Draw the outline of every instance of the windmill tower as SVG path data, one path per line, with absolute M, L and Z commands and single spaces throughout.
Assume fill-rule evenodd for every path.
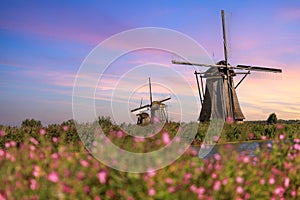
M 150 104 L 149 104 L 142 106 L 142 99 L 141 102 L 140 107 L 136 108 L 131 110 L 132 113 L 139 111 L 140 112 L 136 114 L 137 118 L 137 125 L 146 125 L 150 123 L 160 122 L 165 123 L 163 122 L 168 122 L 168 118 L 167 107 L 163 102 L 167 101 L 171 99 L 171 97 L 168 97 L 164 99 L 156 101 L 153 101 L 152 96 L 152 94 L 151 81 L 149 76 L 149 90 Z M 150 115 L 146 112 L 149 111 L 150 111 Z
M 218 104 L 222 104 L 224 110 L 216 112 L 224 112 L 226 119 L 230 119 L 238 122 L 242 122 L 245 118 L 241 109 L 236 92 L 236 89 L 242 82 L 251 71 L 260 71 L 267 72 L 280 73 L 283 71 L 280 69 L 263 67 L 243 65 L 239 65 L 233 66 L 228 63 L 228 55 L 226 38 L 225 21 L 225 15 L 224 10 L 221 11 L 222 19 L 223 41 L 224 51 L 224 55 L 225 59 L 213 65 L 196 63 L 183 62 L 172 60 L 172 64 L 188 65 L 210 67 L 207 71 L 203 73 L 195 71 L 195 75 L 197 83 L 200 100 L 202 107 L 199 117 L 198 121 L 210 121 L 212 114 L 212 109 L 213 105 Z M 233 77 L 238 74 L 245 74 L 235 87 Z M 220 94 L 213 91 L 222 91 L 224 98 L 220 98 Z M 203 78 L 206 78 L 206 83 L 205 92 L 203 85 Z M 235 70 L 241 70 L 239 71 L 233 71 Z M 221 113 L 219 116 L 223 116 Z

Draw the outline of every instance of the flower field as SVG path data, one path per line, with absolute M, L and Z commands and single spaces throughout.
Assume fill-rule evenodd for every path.
M 219 147 L 219 153 L 213 155 L 208 159 L 203 160 L 197 157 L 198 152 L 196 146 L 189 149 L 179 159 L 169 166 L 157 171 L 150 170 L 142 174 L 121 172 L 110 168 L 95 159 L 87 152 L 77 136 L 74 125 L 69 121 L 59 125 L 51 125 L 44 127 L 39 125 L 16 127 L 0 126 L 0 199 L 125 199 L 131 200 L 136 199 L 300 199 L 300 142 L 298 129 L 291 128 L 287 125 L 275 126 L 275 131 L 273 135 L 268 135 L 265 131 L 253 130 L 241 135 L 245 140 L 258 139 L 268 139 L 272 136 L 274 140 L 272 145 L 265 145 L 256 151 L 256 156 L 250 156 L 246 154 L 235 152 L 231 144 L 225 144 Z M 154 145 L 166 144 L 172 137 L 175 128 L 171 126 L 163 134 L 159 134 L 154 138 L 155 142 L 146 142 L 142 140 L 130 140 L 130 144 L 124 144 L 124 148 L 134 147 L 136 151 L 143 152 Z M 109 132 L 110 138 L 120 145 L 126 135 L 112 128 Z M 220 139 L 229 140 L 231 136 L 222 135 Z M 236 129 L 231 131 L 227 126 L 227 132 L 233 133 L 239 131 Z M 240 126 L 239 130 L 244 130 Z

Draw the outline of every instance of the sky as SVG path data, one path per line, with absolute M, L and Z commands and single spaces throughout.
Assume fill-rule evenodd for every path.
M 237 92 L 243 112 L 247 120 L 264 120 L 274 111 L 280 119 L 300 119 L 300 86 L 299 82 L 300 44 L 300 1 L 229 1 L 215 2 L 198 0 L 184 3 L 180 1 L 153 1 L 149 2 L 135 1 L 2 1 L 0 8 L 0 124 L 11 125 L 20 125 L 23 119 L 30 118 L 41 120 L 43 124 L 60 123 L 72 118 L 72 95 L 74 83 L 81 65 L 90 52 L 99 44 L 114 35 L 134 28 L 153 27 L 167 28 L 183 33 L 201 45 L 216 63 L 223 58 L 222 34 L 220 10 L 225 9 L 226 15 L 229 55 L 229 62 L 234 65 L 244 64 L 282 68 L 283 73 L 279 75 L 264 73 L 253 73 L 238 87 Z M 158 99 L 168 96 L 173 97 L 168 104 L 170 119 L 179 120 L 181 115 L 195 121 L 199 113 L 199 103 L 191 103 L 190 99 L 198 99 L 196 82 L 193 72 L 196 68 L 185 66 L 173 66 L 170 61 L 177 57 L 169 52 L 146 49 L 126 54 L 114 61 L 104 74 L 98 74 L 100 82 L 96 87 L 95 102 L 97 115 L 112 115 L 116 122 L 134 122 L 135 118 L 128 110 L 140 105 L 141 97 L 144 105 L 149 103 L 147 82 L 150 75 L 153 83 L 153 98 Z M 174 74 L 166 72 L 165 69 L 175 69 L 191 86 L 191 92 L 187 92 Z M 117 51 L 123 45 L 116 43 L 113 48 Z M 142 65 L 135 73 L 130 73 L 135 67 Z M 151 67 L 148 63 L 156 63 L 155 67 Z M 237 77 L 236 82 L 241 78 Z

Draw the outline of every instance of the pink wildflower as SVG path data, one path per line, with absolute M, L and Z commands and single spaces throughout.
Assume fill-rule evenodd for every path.
M 202 194 L 200 195 L 204 194 L 205 190 L 205 188 L 203 187 L 199 187 L 198 190 L 198 194 Z
M 287 188 L 288 188 L 290 180 L 288 177 L 286 177 L 284 182 L 284 186 Z
M 65 126 L 62 127 L 64 131 L 68 131 L 69 129 L 69 127 L 65 125 Z
M 36 149 L 35 146 L 31 145 L 29 145 L 29 147 L 30 151 L 34 151 Z
M 37 178 L 38 177 L 40 176 L 41 172 L 41 168 L 37 165 L 36 164 L 33 168 L 33 176 Z
M 10 145 L 13 147 L 17 146 L 16 145 L 16 143 L 13 139 L 11 142 L 10 140 Z
M 228 116 L 227 121 L 228 124 L 232 124 L 234 121 L 235 120 L 231 117 L 229 117 Z
M 270 143 L 268 143 L 267 146 L 269 149 L 272 148 L 272 144 Z
M 282 129 L 283 127 L 283 125 L 282 124 L 278 124 L 277 127 L 277 129 Z
M 117 133 L 117 137 L 120 138 L 124 135 L 124 132 L 119 130 Z
M 4 150 L 0 149 L 0 157 L 4 156 L 5 154 Z
M 11 146 L 10 143 L 11 142 L 6 142 L 5 145 L 6 148 L 9 148 Z
M 215 173 L 216 172 L 212 173 L 212 178 L 215 179 L 217 178 L 217 174 Z
M 197 187 L 193 184 L 190 186 L 190 190 L 193 192 L 196 192 L 197 191 Z
M 245 199 L 250 199 L 250 193 L 246 193 L 245 195 Z
M 216 153 L 215 155 L 214 153 L 214 158 L 219 161 L 220 159 L 221 161 L 221 157 L 220 154 Z
M 275 183 L 275 180 L 272 176 L 269 180 L 269 184 L 272 185 Z
M 97 174 L 97 175 L 99 182 L 103 184 L 104 183 L 106 183 L 107 179 L 107 172 L 106 171 L 102 171 Z
M 186 180 L 186 181 L 190 179 L 191 177 L 192 179 L 192 174 L 190 173 L 188 173 L 184 175 L 184 180 Z
M 80 160 L 81 165 L 84 167 L 88 167 L 89 165 L 89 163 L 85 160 L 81 159 L 83 160 Z
M 218 136 L 213 136 L 213 141 L 216 142 L 218 141 L 220 137 Z
M 52 173 L 48 174 L 47 179 L 50 181 L 55 183 L 59 181 L 59 176 L 57 172 L 50 172 Z
M 254 133 L 250 133 L 249 135 L 249 139 L 253 139 L 254 137 Z
M 137 142 L 144 142 L 145 140 L 145 138 L 143 137 L 134 137 L 134 141 Z
M 53 160 L 57 160 L 59 156 L 57 153 L 53 153 L 52 155 L 51 153 L 51 157 Z
M 284 133 L 283 135 L 282 133 L 279 137 L 280 140 L 283 140 L 285 137 Z
M 265 179 L 260 179 L 260 184 L 263 185 L 265 184 Z
M 35 138 L 31 137 L 30 139 L 30 143 L 31 142 L 35 145 L 37 146 L 39 143 Z
M 250 158 L 247 156 L 246 155 L 243 159 L 244 164 L 245 163 L 249 163 L 250 162 Z
M 243 181 L 244 181 L 242 177 L 238 176 L 237 178 L 236 176 L 236 182 L 239 183 L 243 183 Z
M 84 185 L 84 189 L 85 193 L 89 194 L 90 192 L 90 187 L 86 185 L 85 187 Z
M 5 135 L 5 131 L 1 130 L 0 131 L 0 137 L 4 137 Z
M 77 178 L 80 180 L 82 180 L 83 179 L 85 175 L 83 171 L 79 171 L 77 174 Z
M 40 129 L 40 133 L 41 135 L 45 135 L 46 134 L 46 130 L 44 129 Z
M 228 182 L 228 178 L 224 178 L 222 182 L 223 185 L 226 185 Z
M 148 192 L 149 196 L 153 196 L 157 193 L 156 192 L 154 188 L 150 188 Z
M 72 191 L 71 187 L 67 186 L 69 185 L 63 184 L 63 191 L 66 193 L 71 193 Z
M 293 191 L 292 189 L 291 194 L 293 197 L 296 196 L 297 193 L 294 189 Z
M 261 136 L 262 141 L 263 140 L 266 140 L 266 136 L 262 135 L 264 136 Z
M 300 144 L 294 144 L 294 149 L 298 150 L 299 152 L 300 150 Z
M 174 181 L 170 178 L 166 178 L 166 183 L 168 184 L 172 184 L 173 182 Z
M 98 196 L 96 196 L 95 195 L 94 200 L 100 200 L 102 199 Z
M 150 168 L 147 172 L 147 175 L 150 177 L 154 177 L 156 173 L 155 170 L 151 169 Z
M 285 190 L 283 187 L 279 186 L 280 187 L 276 187 L 274 191 L 274 195 L 275 194 L 279 196 L 282 196 Z
M 32 190 L 36 190 L 38 186 L 38 184 L 36 180 L 34 179 L 30 179 L 29 183 L 30 181 L 30 187 Z
M 53 137 L 52 140 L 55 144 L 56 143 L 58 142 L 58 138 L 57 137 Z
M 237 193 L 240 194 L 244 192 L 243 188 L 240 186 L 238 186 L 236 190 Z
M 169 133 L 165 132 L 164 132 L 162 136 L 162 141 L 163 139 L 164 144 L 169 144 L 171 140 L 170 141 Z
M 213 187 L 213 190 L 216 191 L 220 190 L 221 184 L 222 183 L 218 180 L 219 181 L 216 181 Z
M 169 187 L 168 189 L 169 193 L 173 193 L 175 190 L 175 188 L 173 187 Z

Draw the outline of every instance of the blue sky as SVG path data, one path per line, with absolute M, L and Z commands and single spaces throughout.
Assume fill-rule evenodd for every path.
M 237 91 L 242 108 L 247 119 L 266 119 L 270 112 L 276 112 L 279 118 L 290 119 L 300 118 L 300 86 L 298 77 L 300 58 L 300 1 L 229 1 L 213 3 L 209 1 L 191 1 L 184 3 L 180 1 L 154 1 L 150 2 L 130 1 L 93 1 L 89 2 L 81 1 L 4 1 L 0 7 L 0 114 L 0 124 L 19 125 L 25 118 L 35 118 L 41 120 L 44 124 L 61 122 L 72 118 L 72 90 L 76 74 L 83 60 L 96 45 L 113 35 L 132 28 L 149 27 L 160 27 L 172 29 L 183 33 L 194 39 L 206 49 L 216 62 L 223 58 L 220 9 L 226 10 L 229 37 L 230 63 L 235 64 L 250 64 L 273 67 L 282 67 L 284 74 L 277 76 L 256 73 L 246 79 Z M 172 56 L 159 53 L 140 52 L 134 55 L 125 57 L 115 64 L 115 69 L 121 68 L 126 71 L 133 67 L 134 63 L 146 62 L 152 59 L 165 63 Z M 98 101 L 99 113 L 104 114 L 110 113 L 105 108 L 108 101 Z M 157 99 L 165 94 L 157 87 Z M 127 111 L 121 114 L 126 122 Z M 188 79 L 195 81 L 192 73 Z M 182 68 L 184 74 L 190 70 Z M 132 104 L 138 103 L 137 98 Z M 170 108 L 176 108 L 171 103 Z M 116 82 L 118 77 L 113 77 Z

